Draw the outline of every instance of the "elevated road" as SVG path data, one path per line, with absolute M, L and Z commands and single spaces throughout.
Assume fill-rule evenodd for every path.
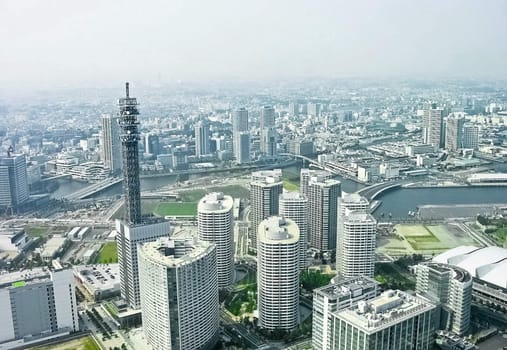
M 399 188 L 402 186 L 402 182 L 389 182 L 385 183 L 375 184 L 364 188 L 358 191 L 357 193 L 364 197 L 369 201 L 373 200 L 382 193 L 389 190 L 397 188 Z
M 68 195 L 62 198 L 70 201 L 77 200 L 85 199 L 110 187 L 122 182 L 122 178 L 108 178 L 96 183 L 91 184 L 91 185 L 84 188 Z

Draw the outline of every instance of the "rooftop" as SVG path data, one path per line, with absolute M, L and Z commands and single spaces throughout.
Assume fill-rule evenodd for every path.
M 505 272 L 507 268 L 507 249 L 499 247 L 489 247 L 481 248 L 470 246 L 461 246 L 452 249 L 433 258 L 433 261 L 446 264 L 455 265 L 468 271 L 472 276 L 490 283 L 494 284 L 503 288 L 507 288 L 507 275 Z
M 295 222 L 289 219 L 279 216 L 274 216 L 262 221 L 259 226 L 258 231 L 258 237 L 259 241 L 270 244 L 290 244 L 295 243 L 299 241 L 299 229 Z
M 324 295 L 330 299 L 339 298 L 345 296 L 351 295 L 354 297 L 362 294 L 362 290 L 374 288 L 379 284 L 375 280 L 362 276 L 358 276 L 360 277 L 356 277 L 345 279 L 338 278 L 336 277 L 332 279 L 330 284 L 326 286 L 316 289 L 315 293 Z
M 107 290 L 112 289 L 119 286 L 120 281 L 119 272 L 119 264 L 98 264 L 96 265 L 80 265 L 74 267 L 74 275 L 81 279 L 82 283 L 86 284 L 90 289 L 95 290 Z
M 14 287 L 18 287 L 25 284 L 46 281 L 50 279 L 50 270 L 44 267 L 39 267 L 28 270 L 23 270 L 0 274 L 0 288 Z M 23 284 L 18 283 L 23 281 Z
M 226 212 L 230 210 L 233 206 L 234 201 L 231 196 L 224 196 L 224 194 L 220 192 L 214 192 L 208 194 L 202 198 L 199 202 L 198 207 L 198 212 Z
M 335 312 L 335 317 L 345 321 L 362 330 L 366 333 L 371 334 L 392 326 L 404 320 L 409 319 L 419 314 L 436 308 L 435 305 L 423 299 L 398 290 L 388 290 L 377 297 L 368 301 L 360 301 L 357 306 L 346 310 Z
M 140 249 L 146 257 L 162 265 L 169 267 L 176 267 L 190 263 L 198 259 L 207 254 L 210 250 L 214 248 L 214 244 L 207 242 L 198 240 L 191 237 L 161 237 L 157 241 L 145 243 Z

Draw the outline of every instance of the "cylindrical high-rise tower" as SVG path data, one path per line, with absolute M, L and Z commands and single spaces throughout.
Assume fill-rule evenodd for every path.
M 260 328 L 275 330 L 273 329 L 290 330 L 297 326 L 299 319 L 299 260 L 300 256 L 299 243 L 299 229 L 294 221 L 277 216 L 273 216 L 261 222 L 258 229 L 257 273 L 259 324 Z
M 146 243 L 139 248 L 139 267 L 141 306 L 144 332 L 147 340 L 154 350 L 179 349 L 212 349 L 218 340 L 219 330 L 219 304 L 215 246 L 209 242 L 196 241 L 191 238 L 179 237 L 177 238 L 162 238 L 154 242 Z
M 227 288 L 234 282 L 234 254 L 233 219 L 233 200 L 231 196 L 224 196 L 223 193 L 210 193 L 201 199 L 198 205 L 198 235 L 200 240 L 207 241 L 216 244 L 218 279 L 218 284 L 219 288 Z

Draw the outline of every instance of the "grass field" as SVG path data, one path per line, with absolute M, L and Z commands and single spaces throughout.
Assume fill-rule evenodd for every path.
M 26 226 L 25 227 L 25 232 L 31 237 L 43 237 L 47 236 L 51 234 L 63 234 L 68 231 L 69 227 L 65 226 L 60 226 L 38 225 L 28 225 Z
M 36 347 L 28 349 L 30 350 L 100 350 L 100 347 L 96 343 L 91 336 L 81 338 L 72 340 L 59 344 L 54 344 L 46 346 Z
M 154 211 L 155 214 L 161 216 L 195 216 L 197 212 L 197 202 L 184 202 L 182 203 L 159 203 Z
M 203 197 L 207 194 L 211 192 L 221 192 L 234 198 L 245 198 L 245 199 L 249 197 L 249 190 L 243 186 L 239 185 L 231 185 L 227 186 L 212 186 L 200 189 L 188 190 L 184 190 L 179 192 L 180 198 L 183 202 L 197 202 Z
M 299 186 L 295 183 L 289 180 L 283 180 L 283 188 L 288 191 L 291 192 L 295 192 L 299 191 Z
M 118 263 L 117 248 L 116 242 L 108 242 L 104 244 L 103 244 L 96 259 L 95 263 L 103 264 L 108 263 Z
M 473 239 L 467 235 L 457 227 L 450 225 L 410 225 L 400 224 L 395 226 L 396 236 L 384 237 L 379 237 L 377 244 L 379 251 L 390 255 L 395 255 L 414 254 L 414 253 L 427 255 L 433 253 L 437 254 L 443 251 L 462 245 L 472 245 L 475 243 Z

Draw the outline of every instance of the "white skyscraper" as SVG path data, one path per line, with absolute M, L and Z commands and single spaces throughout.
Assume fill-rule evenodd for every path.
M 272 330 L 278 329 L 283 330 L 289 330 L 295 328 L 299 321 L 299 261 L 300 257 L 299 242 L 299 230 L 294 221 L 282 217 L 274 216 L 261 222 L 258 229 L 257 272 L 259 327 Z
M 338 199 L 338 218 L 337 233 L 336 262 L 337 272 L 340 274 L 341 269 L 344 262 L 343 251 L 344 247 L 343 234 L 343 219 L 347 213 L 354 212 L 370 213 L 370 205 L 367 199 L 355 193 L 351 194 L 347 194 L 342 197 Z
M 182 349 L 212 349 L 218 340 L 219 332 L 219 302 L 215 246 L 210 243 L 183 237 L 176 238 L 162 238 L 157 241 L 143 244 L 139 250 L 139 261 L 141 305 L 144 332 L 147 340 L 153 350 Z
M 251 230 L 250 245 L 253 249 L 257 249 L 257 235 L 258 227 L 261 221 L 279 213 L 279 197 L 283 190 L 283 184 L 281 178 L 281 169 L 274 169 L 276 170 L 252 172 L 252 181 L 250 185 L 251 226 Z
M 123 164 L 121 147 L 120 134 L 119 117 L 106 114 L 101 116 L 102 125 L 101 136 L 101 143 L 102 159 L 104 164 L 104 168 L 109 169 L 113 173 L 118 173 L 121 169 Z
M 195 125 L 195 153 L 197 157 L 202 157 L 200 156 L 206 155 L 210 153 L 210 131 L 208 122 L 205 120 L 199 120 Z
M 139 244 L 154 241 L 161 237 L 168 237 L 170 234 L 170 226 L 169 222 L 152 220 L 151 222 L 144 222 L 140 224 L 128 224 L 120 220 L 116 220 L 116 230 L 118 233 L 117 240 L 118 258 L 120 277 L 121 296 L 132 309 L 139 309 L 140 305 L 139 279 L 138 266 L 138 255 L 137 253 Z
M 285 192 L 280 195 L 279 204 L 279 215 L 286 218 L 294 221 L 298 226 L 300 234 L 300 268 L 303 269 L 306 267 L 306 258 L 308 247 L 308 200 L 306 196 L 297 192 Z
M 260 129 L 264 129 L 276 126 L 275 125 L 275 111 L 273 107 L 271 106 L 265 106 L 261 109 L 260 122 Z
M 341 226 L 342 230 L 340 240 L 343 246 L 340 250 L 340 256 L 336 256 L 340 263 L 340 275 L 346 278 L 359 276 L 374 277 L 376 237 L 376 220 L 369 214 L 362 212 L 349 212 L 347 209 Z
M 219 288 L 227 288 L 234 282 L 234 253 L 233 220 L 233 198 L 230 196 L 224 196 L 223 193 L 210 193 L 201 199 L 198 205 L 198 235 L 200 240 L 216 244 L 216 248 L 218 275 L 218 284 Z
M 337 207 L 338 199 L 341 195 L 341 183 L 333 179 L 326 179 L 326 177 L 315 176 L 310 179 L 308 192 L 309 206 L 309 234 L 310 246 L 321 251 L 335 250 L 336 246 L 337 220 Z
M 14 155 L 9 153 L 5 156 L 0 156 L 0 207 L 9 208 L 15 208 L 28 200 L 29 196 L 28 180 L 26 159 L 24 154 Z
M 464 336 L 469 329 L 470 324 L 472 297 L 472 278 L 469 272 L 457 266 L 430 262 L 432 263 L 419 264 L 416 268 L 417 279 L 416 292 L 425 296 L 436 302 L 442 304 L 439 329 L 443 329 L 451 331 L 456 334 Z
M 244 108 L 239 108 L 238 110 L 234 111 L 232 118 L 233 133 L 236 132 L 248 132 L 249 128 L 248 117 L 248 112 L 249 111 Z
M 445 141 L 444 133 L 445 129 L 443 127 L 443 109 L 437 108 L 435 104 L 434 104 L 429 108 L 424 109 L 423 120 L 423 143 L 432 145 L 441 148 L 444 146 L 444 139 Z

